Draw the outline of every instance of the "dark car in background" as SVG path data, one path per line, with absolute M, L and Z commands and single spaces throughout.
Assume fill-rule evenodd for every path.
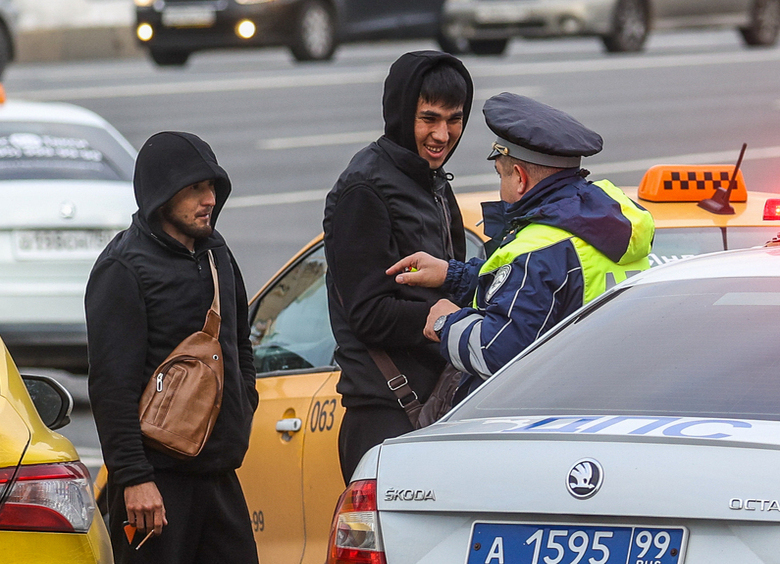
M 15 30 L 18 17 L 18 11 L 12 0 L 0 0 L 0 79 L 8 64 L 15 59 Z
M 595 36 L 601 38 L 607 52 L 633 52 L 642 50 L 650 30 L 713 27 L 731 27 L 739 30 L 745 44 L 749 46 L 770 46 L 776 43 L 780 26 L 780 0 L 446 0 L 442 27 L 447 36 L 456 38 L 477 55 L 497 55 L 503 53 L 509 40 L 514 37 L 538 38 L 574 36 Z
M 212 49 L 269 46 L 287 46 L 297 61 L 329 60 L 340 43 L 369 40 L 425 38 L 438 38 L 440 31 L 443 0 L 135 0 L 137 25 L 136 34 L 140 43 L 148 48 L 153 61 L 159 65 L 184 65 L 193 52 Z

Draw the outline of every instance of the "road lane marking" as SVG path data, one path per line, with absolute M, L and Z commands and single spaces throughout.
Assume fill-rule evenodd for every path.
M 376 140 L 384 133 L 380 130 L 337 133 L 264 139 L 258 141 L 255 146 L 261 150 L 283 150 L 307 147 L 332 146 L 354 144 L 369 143 Z M 542 94 L 542 87 L 529 86 L 503 87 L 498 86 L 490 89 L 482 89 L 475 91 L 474 101 L 484 100 L 500 92 L 505 91 L 536 98 Z
M 735 161 L 735 151 L 709 152 L 615 162 L 590 165 L 584 165 L 594 175 L 603 175 L 643 171 L 657 164 L 668 163 L 703 164 L 728 162 Z M 329 189 L 310 190 L 245 196 L 232 196 L 225 205 L 224 209 L 238 209 L 310 202 L 323 201 L 329 191 Z M 460 191 L 464 188 L 491 186 L 498 187 L 498 180 L 494 171 L 484 174 L 458 176 L 452 181 L 453 186 Z M 780 158 L 780 146 L 749 148 L 744 157 L 745 161 Z
M 292 204 L 316 201 L 323 201 L 330 189 L 321 189 L 319 190 L 293 191 L 294 192 L 265 194 L 248 196 L 237 196 L 229 198 L 223 209 L 231 209 L 257 207 L 286 204 Z
M 306 87 L 318 87 L 332 85 L 346 85 L 382 83 L 386 74 L 386 69 L 368 69 L 364 71 L 344 73 L 278 76 L 206 81 L 187 81 L 167 83 L 136 84 L 50 89 L 14 92 L 13 98 L 32 100 L 68 100 L 134 97 L 226 92 Z
M 384 133 L 380 130 L 338 133 L 264 139 L 260 140 L 255 144 L 259 150 L 283 150 L 307 147 L 332 146 L 352 144 L 369 143 L 376 140 Z M 517 87 L 499 87 L 477 90 L 474 97 L 475 101 L 480 100 L 485 100 L 499 92 L 505 91 L 531 97 L 539 96 L 543 90 L 539 87 L 525 86 Z
M 311 74 L 305 75 L 285 75 L 219 80 L 184 81 L 171 83 L 131 84 L 119 85 L 28 90 L 15 92 L 13 97 L 32 100 L 72 100 L 174 95 L 197 93 L 211 93 L 250 90 L 266 90 L 286 88 L 341 86 L 360 84 L 382 84 L 388 71 L 385 67 L 370 67 L 360 71 Z M 771 62 L 780 60 L 780 49 L 692 54 L 688 55 L 644 56 L 631 55 L 576 61 L 481 64 L 475 62 L 470 70 L 473 77 L 518 76 L 600 72 L 607 71 L 648 69 Z
M 264 150 L 270 150 L 293 149 L 297 148 L 364 143 L 369 143 L 378 139 L 384 133 L 380 130 L 315 135 L 267 139 L 258 141 L 257 148 Z

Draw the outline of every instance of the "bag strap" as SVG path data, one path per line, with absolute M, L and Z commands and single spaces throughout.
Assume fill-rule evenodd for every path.
M 416 425 L 422 405 L 416 393 L 410 386 L 407 378 L 397 367 L 391 358 L 384 350 L 367 348 L 368 352 L 375 364 L 387 381 L 387 385 L 396 396 L 399 404 L 405 411 L 413 425 Z M 333 286 L 340 304 L 344 308 L 344 301 L 334 281 Z
M 422 405 L 417 394 L 410 386 L 407 377 L 400 371 L 387 353 L 383 350 L 367 348 L 367 350 L 375 363 L 387 381 L 388 387 L 395 395 L 399 404 L 405 411 L 414 425 L 416 423 Z
M 214 287 L 214 297 L 206 318 L 202 331 L 210 335 L 215 339 L 219 339 L 220 328 L 221 324 L 220 307 L 219 279 L 212 250 L 208 250 L 208 256 Z

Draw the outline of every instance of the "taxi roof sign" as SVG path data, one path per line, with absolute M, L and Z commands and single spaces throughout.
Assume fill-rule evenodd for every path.
M 733 165 L 657 165 L 650 168 L 643 177 L 638 190 L 638 198 L 654 202 L 698 202 L 704 199 L 712 198 L 718 188 L 728 190 L 734 169 Z M 729 199 L 732 202 L 747 202 L 747 192 L 742 171 L 738 170 L 735 185 Z

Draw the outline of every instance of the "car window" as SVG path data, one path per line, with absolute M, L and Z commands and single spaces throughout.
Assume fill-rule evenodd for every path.
M 468 230 L 465 231 L 466 237 L 466 260 L 476 257 L 476 258 L 485 259 L 486 255 L 483 241 L 474 233 Z
M 260 374 L 288 370 L 304 370 L 332 366 L 335 347 L 335 341 L 330 328 L 325 281 L 326 263 L 324 253 L 325 248 L 321 245 L 286 272 L 260 299 L 251 323 L 251 339 L 256 370 Z
M 254 309 L 251 324 L 251 337 L 255 367 L 260 377 L 281 371 L 311 371 L 324 368 L 331 369 L 336 345 L 331 329 L 328 311 L 325 277 L 327 266 L 324 254 L 324 246 L 320 245 L 292 267 L 261 297 Z M 476 257 L 484 258 L 484 247 L 481 240 L 473 233 L 466 230 L 467 258 Z
M 17 122 L 0 122 L 0 180 L 71 179 L 132 181 L 134 157 L 106 130 L 96 127 L 57 123 Z
M 775 278 L 730 278 L 678 281 L 630 287 L 597 303 L 533 348 L 481 388 L 453 417 L 457 419 L 503 416 L 605 415 L 718 417 L 780 420 L 780 357 L 776 344 L 780 326 L 780 289 Z
M 755 227 L 742 227 L 720 228 L 716 227 L 694 228 L 672 228 L 656 230 L 652 251 L 649 257 L 651 266 L 656 266 L 695 255 L 725 250 L 754 247 L 763 245 L 777 235 L 780 228 L 780 221 L 777 226 Z

